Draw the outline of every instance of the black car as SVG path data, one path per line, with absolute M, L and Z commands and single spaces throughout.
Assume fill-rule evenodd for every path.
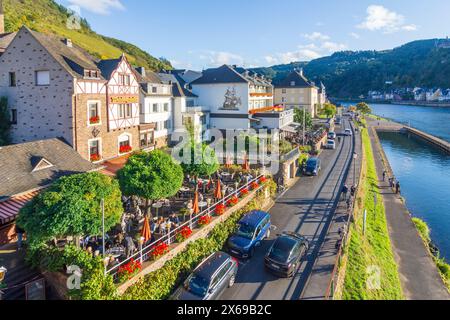
M 321 171 L 321 160 L 318 158 L 310 158 L 306 163 L 304 171 L 304 175 L 315 176 L 319 175 L 320 169 Z
M 171 300 L 216 300 L 223 294 L 226 289 L 234 285 L 238 268 L 238 261 L 226 253 L 222 252 L 216 252 L 205 260 L 197 267 L 180 288 L 172 295 Z
M 265 258 L 265 267 L 274 274 L 284 277 L 292 277 L 296 272 L 302 258 L 307 252 L 310 244 L 306 238 L 296 233 L 289 232 L 285 232 L 277 238 L 275 242 L 268 252 Z

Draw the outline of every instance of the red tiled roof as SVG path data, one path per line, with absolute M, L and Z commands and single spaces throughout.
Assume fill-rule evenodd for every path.
M 40 191 L 34 191 L 22 195 L 13 197 L 6 201 L 0 203 L 0 223 L 5 224 L 9 222 L 14 220 L 18 214 L 21 208 L 36 196 Z

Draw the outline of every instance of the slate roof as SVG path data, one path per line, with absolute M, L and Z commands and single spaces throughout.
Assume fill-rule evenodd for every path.
M 317 88 L 316 86 L 303 75 L 303 73 L 296 70 L 294 70 L 284 79 L 279 82 L 275 87 L 278 88 Z M 295 85 L 291 86 L 291 82 L 295 82 Z
M 112 74 L 118 67 L 118 66 L 122 60 L 122 57 L 121 57 L 117 59 L 108 59 L 102 60 L 97 63 L 98 68 L 100 69 L 104 78 L 109 80 L 110 79 Z
M 0 149 L 0 176 L 2 180 L 0 184 L 0 201 L 11 197 L 17 195 L 49 185 L 58 178 L 62 176 L 79 173 L 97 170 L 101 168 L 82 158 L 76 151 L 63 141 L 58 139 L 43 140 L 2 147 Z M 43 159 L 53 165 L 51 167 L 39 170 L 35 170 L 36 165 Z
M 157 84 L 161 84 L 162 82 L 161 78 L 154 72 L 150 70 L 145 69 L 145 76 L 141 76 L 143 75 L 135 68 L 135 74 L 137 79 L 140 84 L 147 83 Z
M 16 35 L 18 33 L 3 33 L 5 34 L 0 34 L 0 54 L 4 52 Z
M 165 83 L 167 83 L 171 82 L 172 84 L 172 93 L 174 97 L 192 97 L 194 98 L 199 97 L 193 93 L 192 92 L 192 91 L 187 88 L 186 87 L 187 84 L 181 79 L 174 74 L 170 73 L 159 73 L 158 75 L 161 80 Z
M 228 65 L 224 65 L 217 68 L 211 68 L 203 71 L 203 75 L 199 78 L 190 83 L 194 85 L 203 84 L 226 83 L 245 83 L 249 81 L 244 77 L 232 67 Z

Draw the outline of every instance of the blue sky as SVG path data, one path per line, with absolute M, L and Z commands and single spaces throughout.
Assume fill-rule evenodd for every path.
M 347 50 L 374 50 L 390 49 L 413 40 L 434 38 L 447 36 L 446 30 L 450 30 L 450 20 L 447 15 L 450 10 L 450 0 L 422 0 L 418 1 L 402 0 L 379 1 L 353 0 L 318 0 L 314 1 L 294 0 L 169 0 L 56 0 L 62 4 L 68 6 L 78 6 L 83 17 L 87 18 L 93 29 L 99 33 L 133 43 L 157 57 L 166 57 L 178 68 L 190 68 L 199 70 L 228 63 L 243 65 L 247 67 L 262 66 L 308 60 L 329 55 L 336 51 Z

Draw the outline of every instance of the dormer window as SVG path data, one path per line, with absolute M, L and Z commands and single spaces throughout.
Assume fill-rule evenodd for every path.
M 87 78 L 97 78 L 95 79 L 99 78 L 99 72 L 95 70 L 85 70 L 84 75 Z
M 295 81 L 291 81 L 290 85 L 293 86 L 297 85 L 296 84 L 296 82 Z
M 35 162 L 36 163 L 33 167 L 32 173 L 33 172 L 35 172 L 47 169 L 53 167 L 53 164 L 44 158 L 42 157 L 35 159 L 34 163 Z

